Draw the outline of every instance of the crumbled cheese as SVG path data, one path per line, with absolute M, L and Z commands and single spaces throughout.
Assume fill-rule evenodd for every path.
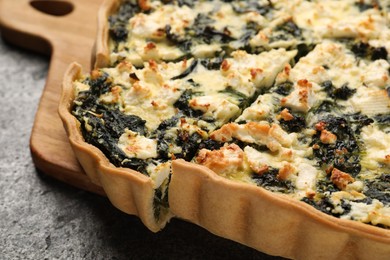
M 290 95 L 286 97 L 281 99 L 281 105 L 287 107 L 291 108 L 294 110 L 304 112 L 308 112 L 312 106 L 313 107 L 317 102 L 317 100 L 315 94 L 313 90 L 313 86 L 311 83 L 305 82 L 307 83 L 299 84 L 299 83 L 294 85 L 294 90 Z
M 315 190 L 315 186 L 318 174 L 318 170 L 314 167 L 308 163 L 300 163 L 298 166 L 298 170 L 297 177 L 295 183 L 296 188 L 298 189 L 300 194 L 306 194 L 307 191 Z
M 384 205 L 379 200 L 374 199 L 371 204 L 364 203 L 358 202 L 350 202 L 351 208 L 350 212 L 346 215 L 342 215 L 341 218 L 356 220 L 366 223 L 371 223 L 374 225 L 382 224 L 383 225 L 390 226 L 390 207 Z
M 293 17 L 299 27 L 311 30 L 319 37 L 348 38 L 357 37 L 373 39 L 379 36 L 381 31 L 386 28 L 386 19 L 382 16 L 378 10 L 372 9 L 361 13 L 354 0 L 338 1 L 330 0 L 314 1 L 303 1 L 293 9 Z
M 233 104 L 225 99 L 223 99 L 211 96 L 202 96 L 193 98 L 189 102 L 190 106 L 196 110 L 199 110 L 203 112 L 203 117 L 208 118 L 206 117 L 211 117 L 217 120 L 221 125 L 227 122 L 232 118 L 236 117 L 240 111 L 239 107 L 237 105 Z
M 167 179 L 169 176 L 171 169 L 171 162 L 164 162 L 166 163 L 161 163 L 156 165 L 154 164 L 149 164 L 147 168 L 147 170 L 149 174 L 151 179 L 153 180 L 154 188 L 155 189 L 159 188 Z
M 274 100 L 272 95 L 270 94 L 263 94 L 265 95 L 260 95 L 254 103 L 243 111 L 243 113 L 236 120 L 236 122 L 245 121 L 251 121 L 258 122 L 267 118 L 270 114 L 273 109 L 274 105 Z
M 377 169 L 382 164 L 390 168 L 390 133 L 386 133 L 380 130 L 376 125 L 370 125 L 363 128 L 361 136 L 363 142 L 366 149 L 362 159 L 365 162 L 364 165 L 365 166 L 372 170 Z
M 365 180 L 373 180 L 390 169 L 390 140 L 389 127 L 373 123 L 361 129 L 359 142 L 362 171 L 355 176 L 339 170 L 331 165 L 324 170 L 312 159 L 318 146 L 310 147 L 313 139 L 318 137 L 322 144 L 332 146 L 341 141 L 336 134 L 327 129 L 316 129 L 314 125 L 330 112 L 313 113 L 323 101 L 334 102 L 338 106 L 332 107 L 330 113 L 335 116 L 357 113 L 374 118 L 379 114 L 390 115 L 389 87 L 390 83 L 390 65 L 387 59 L 375 59 L 362 53 L 357 54 L 351 45 L 361 42 L 381 51 L 383 56 L 383 48 L 390 52 L 389 7 L 380 1 L 382 8 L 371 8 L 361 11 L 355 0 L 335 1 L 319 1 L 284 0 L 272 1 L 273 8 L 262 15 L 253 11 L 236 12 L 229 1 L 214 0 L 210 1 L 195 1 L 192 8 L 187 5 L 165 4 L 159 1 L 145 1 L 143 8 L 151 11 L 137 14 L 128 21 L 128 41 L 111 42 L 111 61 L 112 67 L 93 71 L 92 75 L 97 76 L 101 72 L 108 74 L 112 83 L 109 90 L 97 98 L 101 105 L 113 106 L 125 114 L 135 115 L 146 121 L 149 138 L 127 129 L 120 137 L 117 146 L 130 158 L 149 159 L 146 170 L 153 181 L 155 189 L 167 189 L 170 171 L 170 161 L 163 163 L 150 159 L 158 158 L 156 133 L 164 135 L 157 138 L 167 140 L 166 155 L 173 159 L 184 150 L 175 140 L 196 135 L 203 141 L 209 139 L 224 143 L 222 148 L 213 150 L 201 149 L 192 161 L 209 168 L 218 174 L 232 180 L 255 184 L 252 174 L 263 174 L 271 168 L 278 169 L 277 180 L 290 182 L 294 191 L 287 195 L 297 199 L 305 197 L 315 200 L 329 198 L 334 207 L 331 212 L 345 218 L 373 224 L 390 225 L 390 207 L 374 199 L 371 204 L 359 201 L 365 198 Z M 210 30 L 215 30 L 232 39 L 227 42 L 213 40 L 209 42 L 193 38 L 190 45 L 177 47 L 171 37 L 193 37 L 191 29 L 196 19 L 204 16 Z M 289 133 L 281 127 L 281 118 L 285 121 L 293 120 L 295 114 L 303 114 L 307 128 L 297 133 Z M 191 118 L 184 116 L 175 103 L 184 99 L 183 93 L 188 94 L 188 107 L 201 115 Z M 316 185 L 329 179 L 339 191 L 329 191 L 319 194 Z M 176 124 L 161 132 L 156 130 L 163 121 L 178 115 L 182 115 Z M 219 68 L 207 69 L 204 58 L 224 57 Z M 292 83 L 292 89 L 285 93 L 268 91 L 286 82 Z M 73 83 L 76 95 L 91 88 L 81 80 Z M 351 95 L 335 96 L 341 86 L 350 88 Z M 94 131 L 88 117 L 83 116 L 86 131 Z M 315 45 L 314 49 L 305 54 L 303 49 Z M 271 1 L 261 0 L 258 5 L 269 5 Z M 297 60 L 295 48 L 304 55 Z M 75 100 L 75 106 L 82 106 L 82 100 Z M 266 146 L 266 151 L 255 150 L 259 146 Z M 246 53 L 246 48 L 251 48 L 255 54 Z M 346 210 L 344 202 L 351 206 L 351 211 Z M 243 151 L 237 144 L 229 143 L 239 141 Z M 164 62 L 171 60 L 182 60 L 177 62 Z M 241 8 L 245 6 L 245 1 L 240 3 Z M 253 32 L 248 27 L 258 28 Z M 251 105 L 246 102 L 256 99 Z M 192 68 L 191 73 L 182 74 Z M 97 117 L 102 116 L 87 111 Z
M 195 162 L 205 166 L 217 173 L 228 178 L 244 182 L 251 182 L 251 178 L 248 174 L 249 172 L 249 168 L 244 153 L 236 144 L 230 144 L 226 145 L 220 149 L 211 151 L 206 149 L 201 149 L 198 155 L 195 159 Z
M 157 140 L 147 138 L 137 133 L 130 130 L 126 130 L 119 138 L 118 146 L 128 157 L 133 158 L 145 159 L 152 158 L 157 158 Z
M 288 134 L 278 125 L 274 124 L 249 122 L 249 123 L 240 125 L 233 123 L 227 124 L 223 126 L 218 130 L 215 131 L 210 134 L 210 138 L 222 142 L 228 142 L 235 138 L 244 142 L 265 145 L 272 151 L 282 150 L 282 147 L 291 147 L 293 140 L 292 136 Z
M 390 98 L 388 95 L 386 90 L 372 90 L 367 88 L 361 87 L 357 91 L 350 100 L 351 105 L 352 105 L 356 112 L 361 112 L 366 115 L 371 116 L 379 114 L 390 114 Z

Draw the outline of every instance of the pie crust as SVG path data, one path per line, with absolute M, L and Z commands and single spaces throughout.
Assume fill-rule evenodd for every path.
M 104 154 L 96 147 L 85 142 L 80 129 L 80 124 L 74 116 L 70 112 L 74 98 L 73 83 L 80 75 L 81 71 L 81 66 L 76 63 L 72 63 L 65 74 L 63 81 L 63 90 L 59 107 L 59 113 L 69 138 L 70 143 L 77 158 L 86 173 L 93 183 L 102 186 L 107 196 L 113 205 L 124 212 L 129 214 L 138 216 L 149 229 L 156 232 L 163 228 L 173 215 L 169 213 L 157 223 L 154 217 L 153 201 L 154 195 L 153 183 L 150 178 L 136 171 L 126 168 L 118 168 L 111 164 Z
M 97 22 L 98 24 L 97 35 L 97 39 L 95 43 L 94 48 L 92 55 L 92 63 L 93 67 L 98 68 L 108 67 L 110 61 L 109 55 L 110 57 L 108 42 L 109 44 L 109 30 L 107 21 L 109 17 L 114 11 L 118 9 L 122 1 L 120 0 L 105 0 L 99 9 Z
M 169 189 L 169 203 L 171 212 L 160 222 L 155 221 L 153 211 L 153 199 L 154 193 L 152 179 L 131 169 L 114 167 L 99 149 L 85 142 L 76 119 L 70 112 L 74 98 L 73 81 L 81 76 L 81 66 L 74 62 L 69 67 L 64 77 L 63 86 L 63 93 L 60 101 L 59 112 L 73 149 L 80 163 L 91 180 L 96 184 L 102 186 L 113 205 L 126 213 L 138 216 L 149 229 L 155 232 L 159 230 L 174 216 L 196 224 L 219 236 L 233 240 L 266 253 L 294 259 L 390 259 L 390 229 L 384 229 L 350 220 L 339 219 L 321 212 L 310 206 L 281 194 L 272 193 L 263 188 L 231 181 L 219 176 L 208 168 L 181 160 L 172 161 L 172 173 Z M 119 6 L 120 0 L 106 0 L 99 12 L 99 31 L 96 46 L 95 67 L 106 67 L 109 61 L 107 17 Z
M 390 255 L 390 231 L 354 221 L 339 219 L 325 214 L 304 203 L 295 200 L 281 194 L 272 193 L 262 188 L 231 181 L 219 176 L 208 168 L 181 160 L 173 161 L 172 168 L 173 172 L 169 190 L 169 201 L 171 210 L 175 216 L 196 224 L 219 236 L 231 239 L 271 255 L 276 255 L 294 259 L 388 259 Z

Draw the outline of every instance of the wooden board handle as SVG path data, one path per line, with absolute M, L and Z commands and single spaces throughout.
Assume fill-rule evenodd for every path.
M 30 141 L 31 153 L 35 164 L 41 171 L 65 182 L 102 194 L 102 189 L 90 183 L 88 179 L 83 173 L 69 145 L 68 140 L 57 112 L 59 98 L 60 98 L 62 78 L 66 69 L 71 62 L 76 61 L 80 63 L 86 72 L 90 69 L 92 49 L 96 36 L 97 14 L 103 0 L 68 0 L 64 1 L 54 0 L 39 1 L 35 0 L 0 0 L 0 20 L 1 36 L 9 42 L 22 47 L 51 55 L 50 67 L 46 83 L 35 119 Z M 69 10 L 69 3 L 73 4 Z
M 92 1 L 62 0 L 0 0 L 0 23 L 3 37 L 10 42 L 22 47 L 43 53 L 50 54 L 55 50 L 60 52 L 64 51 L 69 52 L 73 52 L 68 48 L 78 41 L 82 36 L 95 38 L 95 32 L 86 31 L 84 26 L 80 26 L 80 23 L 96 23 L 96 14 L 90 12 L 96 12 L 96 3 L 91 3 Z M 81 49 L 85 50 L 85 46 L 81 46 Z M 91 5 L 86 5 L 87 1 Z M 85 53 L 89 56 L 91 54 Z
M 2 35 L 5 39 L 12 43 L 28 49 L 31 49 L 43 53 L 49 54 L 51 50 L 51 46 L 50 42 L 54 29 L 58 22 L 58 16 L 54 16 L 43 12 L 34 7 L 33 4 L 43 7 L 45 3 L 31 0 L 0 0 L 0 20 Z
M 61 84 L 65 69 L 71 62 L 76 61 L 83 65 L 84 70 L 88 72 L 91 62 L 92 47 L 96 36 L 97 14 L 103 0 L 65 0 L 73 5 L 72 12 L 62 16 L 64 7 L 57 9 L 59 1 L 48 0 L 52 6 L 45 6 L 44 2 L 31 4 L 31 0 L 0 0 L 0 22 L 1 36 L 9 42 L 25 48 L 52 55 L 45 88 L 44 88 L 35 119 L 30 141 L 31 154 L 35 165 L 40 171 L 61 181 L 86 190 L 101 194 L 105 194 L 102 188 L 92 183 L 82 170 L 70 146 L 61 121 L 57 113 L 58 103 L 61 91 Z

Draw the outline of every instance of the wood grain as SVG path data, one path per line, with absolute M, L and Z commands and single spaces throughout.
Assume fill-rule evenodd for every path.
M 46 84 L 41 97 L 30 139 L 30 147 L 33 160 L 37 168 L 44 173 L 64 182 L 85 190 L 104 195 L 103 189 L 90 181 L 79 164 L 70 146 L 63 126 L 57 112 L 61 89 L 61 84 L 64 72 L 71 62 L 76 61 L 82 65 L 85 70 L 90 69 L 92 51 L 97 28 L 97 16 L 98 10 L 103 0 L 76 0 L 58 1 L 57 5 L 50 1 L 47 5 L 43 1 L 21 0 L 0 0 L 0 27 L 3 38 L 7 41 L 16 45 L 42 53 L 51 54 L 51 61 Z M 70 14 L 62 15 L 62 9 L 66 10 L 70 6 Z M 38 2 L 39 11 L 33 3 Z

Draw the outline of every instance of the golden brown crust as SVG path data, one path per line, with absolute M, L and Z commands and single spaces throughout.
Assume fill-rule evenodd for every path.
M 122 0 L 105 0 L 99 10 L 98 16 L 98 20 L 97 39 L 95 43 L 94 50 L 95 55 L 92 53 L 92 64 L 94 68 L 101 68 L 106 67 L 110 64 L 109 45 L 108 47 L 109 42 L 109 38 L 108 17 L 116 10 L 117 10 Z
M 85 142 L 80 131 L 79 123 L 70 112 L 74 98 L 73 81 L 80 77 L 81 67 L 76 63 L 72 63 L 65 74 L 63 82 L 63 90 L 59 107 L 59 114 L 62 120 L 70 142 L 77 158 L 91 181 L 98 185 L 102 186 L 110 201 L 118 208 L 126 213 L 139 216 L 145 225 L 151 230 L 155 232 L 160 230 L 172 216 L 169 214 L 157 224 L 154 218 L 153 202 L 154 192 L 152 180 L 148 177 L 131 169 L 114 167 L 99 149 Z
M 169 190 L 170 206 L 173 213 L 179 217 L 199 225 L 217 235 L 231 239 L 272 255 L 277 255 L 289 258 L 298 259 L 386 259 L 390 256 L 390 231 L 360 223 L 347 220 L 337 219 L 322 213 L 308 205 L 290 198 L 284 195 L 275 194 L 255 186 L 233 182 L 219 176 L 207 168 L 180 160 L 175 160 L 172 166 L 173 173 Z
M 347 173 L 341 171 L 336 168 L 335 167 L 332 171 L 330 179 L 340 190 L 345 190 L 346 186 L 354 181 L 354 178 Z
M 205 149 L 200 150 L 198 155 L 195 159 L 197 164 L 203 165 L 210 169 L 214 172 L 218 174 L 228 172 L 230 168 L 231 170 L 238 171 L 243 170 L 244 153 L 238 145 L 234 144 L 230 144 L 221 148 L 220 150 L 212 150 L 212 151 Z

